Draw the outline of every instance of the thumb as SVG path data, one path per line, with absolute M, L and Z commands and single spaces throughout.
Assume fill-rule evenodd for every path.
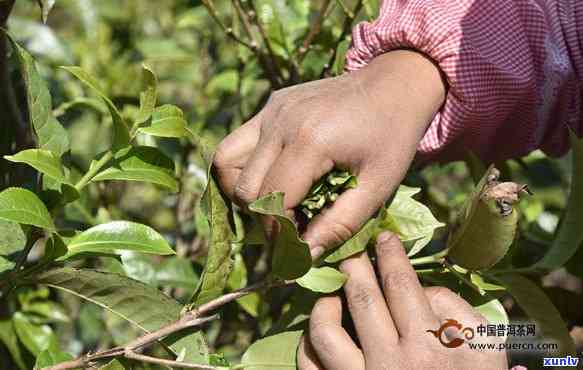
M 396 187 L 397 185 L 382 181 L 378 176 L 369 176 L 365 173 L 358 175 L 358 184 L 356 188 L 350 189 L 341 194 L 331 207 L 324 210 L 309 223 L 303 238 L 310 245 L 312 256 L 318 257 L 326 250 L 338 246 L 353 236 L 361 228 L 364 223 L 374 216 L 377 211 Z

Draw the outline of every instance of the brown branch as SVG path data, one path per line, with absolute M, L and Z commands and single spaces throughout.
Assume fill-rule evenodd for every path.
M 301 47 L 299 48 L 298 57 L 299 62 L 301 62 L 308 51 L 312 42 L 317 35 L 320 31 L 325 18 L 325 14 L 332 0 L 324 0 L 317 16 L 313 21 L 310 26 L 309 31 Z
M 165 366 L 169 366 L 172 368 L 182 368 L 204 370 L 216 370 L 220 368 L 209 365 L 191 364 L 177 361 L 158 358 L 137 353 L 132 351 L 129 351 L 124 354 L 126 358 L 136 360 L 147 363 L 151 363 Z
M 259 47 L 255 44 L 250 44 L 243 40 L 236 35 L 231 27 L 227 27 L 220 19 L 212 1 L 210 0 L 202 0 L 203 5 L 204 5 L 213 19 L 227 35 L 229 37 L 234 41 L 244 46 L 254 52 L 256 52 Z
M 255 10 L 251 15 L 244 10 L 241 4 L 240 0 L 232 0 L 232 3 L 236 11 L 246 33 L 251 40 L 252 45 L 256 45 L 255 53 L 263 67 L 271 83 L 277 88 L 283 85 L 283 77 L 272 50 L 271 46 L 263 29 L 259 24 L 259 22 L 255 22 L 261 35 L 271 58 L 268 59 L 266 54 L 259 48 L 259 43 L 254 33 L 251 21 L 256 14 Z
M 337 40 L 336 46 L 332 51 L 331 57 L 328 62 L 325 66 L 321 73 L 320 78 L 330 77 L 330 72 L 334 64 L 336 58 L 338 45 L 342 42 L 351 29 L 352 24 L 354 20 L 362 8 L 363 6 L 363 0 L 359 0 L 355 6 L 353 11 L 346 12 L 346 17 L 344 21 L 343 28 L 341 34 Z
M 294 281 L 286 281 L 270 282 L 264 281 L 226 294 L 200 306 L 188 311 L 178 320 L 160 328 L 154 332 L 147 333 L 124 345 L 95 353 L 88 353 L 76 359 L 45 368 L 42 370 L 65 370 L 82 368 L 86 368 L 93 365 L 96 361 L 111 358 L 120 357 L 176 367 L 205 370 L 217 370 L 220 368 L 202 364 L 191 364 L 170 360 L 161 359 L 136 353 L 137 349 L 143 348 L 172 334 L 187 328 L 198 327 L 210 321 L 218 318 L 218 315 L 204 316 L 224 305 L 253 292 L 285 285 Z

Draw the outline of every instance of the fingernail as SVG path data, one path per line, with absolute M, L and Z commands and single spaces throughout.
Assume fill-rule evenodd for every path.
M 320 257 L 320 256 L 324 254 L 325 250 L 324 248 L 320 246 L 316 246 L 310 250 L 312 258 L 312 259 L 316 259 Z
M 387 242 L 394 237 L 394 234 L 390 232 L 386 231 L 379 234 L 379 236 L 377 238 L 377 243 L 383 243 Z

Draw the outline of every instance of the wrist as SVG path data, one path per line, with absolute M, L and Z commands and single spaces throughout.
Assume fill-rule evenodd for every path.
M 359 82 L 370 96 L 374 97 L 382 109 L 388 101 L 393 100 L 398 96 L 400 108 L 414 112 L 427 126 L 445 101 L 446 85 L 439 67 L 430 59 L 423 54 L 412 50 L 396 50 L 378 56 L 371 61 L 366 67 L 354 73 Z

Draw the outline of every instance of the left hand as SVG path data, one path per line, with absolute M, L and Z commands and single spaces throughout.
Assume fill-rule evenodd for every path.
M 456 348 L 446 348 L 428 330 L 437 330 L 445 319 L 455 319 L 465 327 L 476 328 L 479 324 L 487 325 L 487 320 L 455 293 L 443 287 L 422 287 L 398 237 L 389 233 L 383 233 L 378 238 L 376 249 L 382 291 L 377 281 L 373 267 L 365 252 L 341 262 L 340 270 L 349 276 L 344 288 L 350 313 L 360 342 L 360 349 L 342 327 L 342 303 L 338 296 L 323 297 L 317 302 L 311 314 L 309 335 L 303 337 L 298 352 L 298 367 L 302 370 L 311 370 L 418 369 L 508 369 L 505 352 L 496 350 L 484 351 L 471 350 L 465 343 Z M 460 334 L 456 329 L 443 334 L 450 341 Z

